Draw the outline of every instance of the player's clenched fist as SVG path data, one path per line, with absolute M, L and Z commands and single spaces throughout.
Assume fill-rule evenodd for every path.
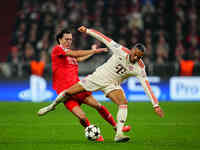
M 86 33 L 87 29 L 85 26 L 82 26 L 78 28 L 78 31 L 81 32 Z

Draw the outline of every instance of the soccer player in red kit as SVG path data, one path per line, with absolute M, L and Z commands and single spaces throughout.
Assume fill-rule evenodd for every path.
M 58 44 L 54 47 L 51 55 L 52 61 L 53 83 L 53 87 L 59 95 L 63 90 L 68 88 L 80 81 L 78 75 L 78 63 L 76 62 L 82 61 L 97 53 L 98 53 L 106 51 L 108 50 L 105 48 L 89 50 L 72 50 L 70 49 L 72 42 L 72 34 L 68 31 L 64 29 L 65 30 L 63 30 L 57 34 L 56 39 Z M 63 101 L 66 108 L 70 111 L 77 117 L 78 117 L 82 126 L 86 127 L 90 125 L 90 123 L 88 119 L 83 111 L 80 107 L 81 104 L 84 103 L 96 109 L 102 117 L 116 129 L 116 123 L 112 116 L 105 106 L 101 105 L 91 94 L 91 92 L 81 92 L 77 94 L 72 96 L 67 101 Z M 38 116 L 44 115 L 51 110 L 48 111 L 48 107 L 44 107 L 38 111 Z M 122 131 L 126 132 L 130 130 L 130 126 L 124 126 Z M 102 136 L 96 141 L 103 141 L 103 137 Z

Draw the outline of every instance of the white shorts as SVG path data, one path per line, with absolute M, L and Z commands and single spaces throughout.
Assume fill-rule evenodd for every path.
M 79 82 L 80 85 L 87 91 L 96 91 L 100 90 L 104 92 L 105 96 L 109 95 L 107 94 L 114 90 L 119 89 L 123 90 L 120 85 L 115 83 L 105 84 L 101 84 L 101 85 L 94 81 L 95 80 L 90 80 L 90 76 L 89 76 L 85 78 L 80 81 Z

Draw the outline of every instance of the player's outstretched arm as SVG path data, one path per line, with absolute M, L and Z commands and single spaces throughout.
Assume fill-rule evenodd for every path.
M 79 62 L 80 62 L 84 61 L 92 56 L 94 54 L 91 54 L 89 55 L 78 57 L 75 59 Z
M 108 51 L 107 48 L 99 48 L 99 49 L 85 50 L 73 50 L 75 51 L 71 50 L 66 52 L 67 57 L 68 56 L 75 57 L 81 57 L 89 55 L 93 55 L 99 53 Z
M 147 76 L 146 78 L 143 74 L 143 76 L 137 76 L 137 77 L 139 80 L 144 89 L 145 92 L 148 96 L 151 101 L 155 112 L 158 116 L 162 118 L 163 116 L 164 118 L 164 113 L 159 105 L 159 103 L 153 92 L 151 87 L 148 81 Z
M 79 57 L 76 57 L 76 60 L 79 62 L 81 62 L 89 58 L 95 54 L 90 54 L 88 55 L 83 56 Z M 106 48 L 100 48 L 95 50 L 98 51 L 96 53 L 106 52 L 109 50 Z
M 97 31 L 93 29 L 89 29 L 83 26 L 82 26 L 78 28 L 78 32 L 79 31 L 83 33 L 87 33 L 86 34 L 90 35 L 103 43 L 111 50 L 112 50 L 113 53 L 121 53 L 122 51 L 128 53 L 130 53 L 130 50 L 123 46 L 117 43 L 103 34 L 98 31 Z
M 95 44 L 94 43 L 91 47 L 92 50 L 96 50 L 99 52 L 106 52 L 109 50 L 106 48 L 99 48 L 97 49 L 97 45 Z M 78 62 L 84 61 L 85 60 L 91 57 L 93 54 L 90 54 L 85 56 L 79 57 L 76 58 Z
M 108 47 L 111 48 L 112 46 L 111 42 L 113 41 L 113 40 L 109 38 L 100 32 L 93 29 L 89 29 L 84 26 L 82 26 L 78 28 L 78 32 L 79 31 L 83 33 L 85 33 L 95 38 L 103 43 Z

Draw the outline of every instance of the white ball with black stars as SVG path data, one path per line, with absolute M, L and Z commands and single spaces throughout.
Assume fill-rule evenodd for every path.
M 99 138 L 100 136 L 100 128 L 95 125 L 91 125 L 85 128 L 85 135 L 88 140 L 95 140 Z

